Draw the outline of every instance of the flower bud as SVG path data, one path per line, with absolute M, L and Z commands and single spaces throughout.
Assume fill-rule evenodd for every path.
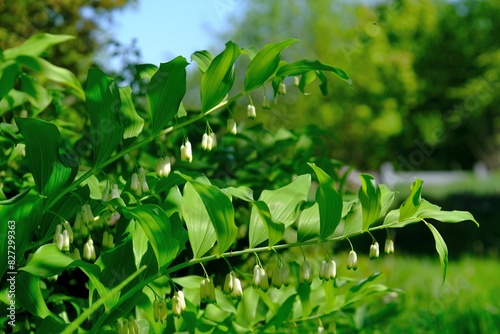
M 233 291 L 234 285 L 235 273 L 236 272 L 232 271 L 230 273 L 226 275 L 225 282 L 223 288 L 223 293 L 227 295 L 231 293 Z
M 264 95 L 262 105 L 263 109 L 267 109 L 266 110 L 270 109 L 270 103 L 268 98 L 267 95 Z
M 62 251 L 69 251 L 70 244 L 70 240 L 69 235 L 67 230 L 65 229 L 62 234 Z
M 278 94 L 282 95 L 286 95 L 286 85 L 282 82 L 281 81 L 278 87 Z
M 218 147 L 217 146 L 217 138 L 215 134 L 215 133 L 212 132 L 210 135 L 210 137 L 212 141 L 212 148 Z
M 81 260 L 80 252 L 78 248 L 75 247 L 73 252 L 74 253 L 69 255 L 75 260 Z
M 309 262 L 306 260 L 305 259 L 304 263 L 301 268 L 300 273 L 299 279 L 301 283 L 307 282 L 305 283 L 311 284 L 312 282 L 312 273 Z
M 214 304 L 218 301 L 216 301 L 215 288 L 214 284 L 211 282 L 209 278 L 204 278 L 200 283 L 200 299 L 202 303 L 205 303 Z
M 181 160 L 185 162 L 191 163 L 193 158 L 192 153 L 192 149 L 191 144 L 188 139 L 183 146 L 182 144 L 180 150 L 181 157 Z
M 110 218 L 108 222 L 108 225 L 111 227 L 115 225 L 117 223 L 121 216 L 118 212 L 113 212 L 115 213 L 112 213 Z
M 353 250 L 351 250 L 348 256 L 347 263 L 347 268 L 348 270 L 352 269 L 352 270 L 356 271 L 358 267 L 357 256 L 356 252 Z
M 120 194 L 118 186 L 118 184 L 114 184 L 113 187 L 111 195 L 112 199 L 115 199 L 120 198 Z
M 319 278 L 322 280 L 328 281 L 330 279 L 329 270 L 329 265 L 327 261 L 325 260 L 323 260 L 321 264 L 319 274 Z
M 370 247 L 369 258 L 372 260 L 379 257 L 379 246 L 378 242 L 375 241 Z
M 243 293 L 240 279 L 234 277 L 233 282 L 233 288 L 231 293 L 231 297 L 232 299 L 241 300 Z
M 75 218 L 74 229 L 77 233 L 79 232 L 82 226 L 82 210 L 78 211 Z
M 93 243 L 93 241 L 90 237 L 86 243 L 85 243 L 83 251 L 83 256 L 85 260 L 90 261 L 94 261 L 96 257 L 95 250 Z
M 261 275 L 260 270 L 260 266 L 255 264 L 253 272 L 252 285 L 254 288 L 258 288 L 260 284 L 261 277 L 259 276 Z
M 201 145 L 203 150 L 208 150 L 208 145 L 209 135 L 206 133 L 204 133 L 202 137 L 202 140 Z
M 139 334 L 139 329 L 135 319 L 134 319 L 132 315 L 130 315 L 128 319 L 129 321 L 129 334 Z
M 102 200 L 103 202 L 107 202 L 109 198 L 109 195 L 110 191 L 108 186 L 106 186 L 103 192 L 102 196 Z
M 283 285 L 286 287 L 290 284 L 290 278 L 289 269 L 287 266 L 283 266 L 281 269 L 281 277 Z
M 299 86 L 300 82 L 300 78 L 297 76 L 295 76 L 294 79 L 294 86 L 297 87 Z
M 160 309 L 159 308 L 159 302 L 155 297 L 155 300 L 153 302 L 153 308 L 154 320 L 156 324 L 159 320 L 160 315 L 159 314 Z
M 386 254 L 393 254 L 394 252 L 394 243 L 392 239 L 388 238 L 386 240 L 384 249 Z
M 58 249 L 62 251 L 63 249 L 64 240 L 62 239 L 64 238 L 62 233 L 58 233 L 60 234 L 57 234 L 56 239 L 56 245 Z
M 227 124 L 227 129 L 231 134 L 236 135 L 237 133 L 237 126 L 235 120 L 231 118 L 232 119 L 228 119 Z
M 72 244 L 74 238 L 74 234 L 70 224 L 67 220 L 66 222 L 65 220 L 64 225 L 65 230 L 67 230 L 69 238 L 69 240 Z
M 137 173 L 133 173 L 131 177 L 130 185 L 130 189 L 136 192 L 136 193 L 140 191 L 139 186 L 139 179 Z
M 274 287 L 278 289 L 280 289 L 283 283 L 282 280 L 282 275 L 281 268 L 277 267 L 276 267 L 273 272 L 271 282 Z
M 162 298 L 159 302 L 158 306 L 159 312 L 159 316 L 160 322 L 163 324 L 165 322 L 167 315 L 166 301 L 163 299 Z
M 256 111 L 254 106 L 250 104 L 247 107 L 247 114 L 248 118 L 252 120 L 255 119 L 256 115 Z
M 330 280 L 331 278 L 332 280 L 336 278 L 336 262 L 334 260 L 330 260 L 329 265 L 328 275 Z
M 62 227 L 59 223 L 56 227 L 56 230 L 54 234 L 53 241 L 54 243 L 58 243 L 57 242 L 58 235 L 62 234 Z

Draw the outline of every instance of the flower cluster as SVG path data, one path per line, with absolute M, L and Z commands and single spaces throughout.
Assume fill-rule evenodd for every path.
M 209 278 L 204 278 L 200 283 L 200 299 L 202 303 L 214 304 L 217 302 L 215 292 L 215 287 L 213 283 Z
M 177 317 L 180 317 L 181 313 L 186 309 L 186 306 L 184 294 L 182 291 L 176 291 L 173 296 L 172 299 L 172 310 L 173 314 Z
M 239 280 L 236 276 L 236 272 L 232 271 L 228 274 L 227 274 L 223 288 L 223 293 L 231 296 L 232 299 L 240 300 L 242 297 L 243 293 L 240 278 Z
M 255 265 L 253 275 L 252 284 L 254 288 L 260 288 L 262 291 L 267 292 L 269 288 L 269 282 L 267 274 L 264 268 L 263 268 L 259 265 Z
M 135 191 L 136 195 L 140 196 L 144 193 L 145 193 L 149 192 L 149 188 L 146 177 L 144 168 L 142 167 L 140 168 L 139 169 L 139 174 L 135 173 L 133 173 L 131 177 L 130 188 L 131 190 Z
M 155 298 L 153 305 L 154 320 L 156 323 L 160 321 L 162 324 L 166 321 L 167 313 L 166 303 L 165 299 L 161 299 L 159 300 Z
M 202 141 L 201 145 L 203 150 L 208 151 L 210 151 L 217 146 L 217 139 L 215 133 L 211 132 L 210 134 L 208 133 L 204 133 L 202 137 Z
M 392 239 L 388 238 L 387 237 L 385 244 L 384 250 L 386 254 L 393 254 L 394 252 L 394 243 Z
M 319 273 L 319 277 L 321 280 L 328 281 L 331 279 L 335 279 L 336 277 L 336 263 L 333 259 L 329 261 L 323 260 L 321 264 Z
M 118 184 L 113 184 L 111 191 L 110 190 L 110 189 L 107 185 L 105 188 L 102 195 L 102 200 L 103 202 L 107 202 L 112 199 L 115 199 L 120 197 L 120 193 L 119 191 Z
M 250 104 L 247 107 L 247 114 L 248 118 L 252 120 L 256 118 L 256 110 L 254 105 Z
M 118 334 L 139 334 L 139 328 L 136 322 L 136 321 L 131 314 L 128 319 L 124 318 L 121 323 L 117 321 L 117 326 L 116 324 Z
M 96 257 L 95 249 L 93 243 L 93 241 L 90 237 L 85 244 L 83 250 L 83 258 L 88 261 L 95 261 Z
M 289 285 L 290 281 L 289 269 L 287 266 L 283 265 L 281 266 L 277 266 L 272 272 L 271 282 L 273 287 L 280 289 L 282 285 L 287 286 Z
M 114 239 L 112 234 L 107 231 L 104 231 L 103 233 L 102 246 L 106 248 L 110 249 L 114 247 Z
M 59 250 L 66 252 L 69 252 L 70 248 L 70 243 L 72 243 L 74 238 L 74 234 L 72 229 L 68 221 L 64 221 L 62 226 L 61 223 L 57 225 L 53 240 Z M 64 226 L 64 231 L 63 229 L 63 225 L 65 225 Z
M 348 255 L 347 264 L 347 269 L 349 270 L 353 269 L 352 270 L 356 271 L 358 267 L 357 255 L 355 251 L 353 250 L 351 250 Z
M 369 258 L 372 260 L 379 257 L 379 245 L 377 241 L 374 241 L 370 247 Z
M 192 151 L 192 147 L 190 141 L 188 140 L 187 139 L 183 145 L 181 145 L 180 150 L 181 161 L 191 163 L 193 159 Z
M 160 158 L 157 164 L 156 169 L 156 173 L 158 177 L 168 177 L 171 171 L 171 159 L 168 157 L 164 157 L 166 158 Z
M 88 236 L 90 230 L 94 229 L 94 222 L 95 220 L 93 215 L 92 210 L 89 204 L 86 204 L 82 206 L 80 211 L 76 215 L 74 226 L 74 230 L 75 234 L 82 235 L 80 236 L 84 237 Z

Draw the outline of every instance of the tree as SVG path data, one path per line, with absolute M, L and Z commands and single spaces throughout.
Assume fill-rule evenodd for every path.
M 245 15 L 235 19 L 236 28 L 223 37 L 232 39 L 241 44 L 261 45 L 270 36 L 278 39 L 285 35 L 297 37 L 307 46 L 300 56 L 321 57 L 325 62 L 338 64 L 349 73 L 353 81 L 352 87 L 346 87 L 338 83 L 333 83 L 329 94 L 322 98 L 316 90 L 306 99 L 289 102 L 286 107 L 290 110 L 300 110 L 295 118 L 287 121 L 294 126 L 310 122 L 324 125 L 337 136 L 342 144 L 331 142 L 331 150 L 335 156 L 364 169 L 378 169 L 382 161 L 392 161 L 402 169 L 470 168 L 475 161 L 485 158 L 491 167 L 498 167 L 500 162 L 490 157 L 498 155 L 496 119 L 498 112 L 493 101 L 498 100 L 498 92 L 494 90 L 494 79 L 498 74 L 498 67 L 494 66 L 500 45 L 498 34 L 498 5 L 492 1 L 400 1 L 365 4 L 326 0 L 290 0 L 285 7 L 280 2 L 248 1 Z M 272 122 L 272 113 L 268 113 L 268 123 Z M 482 95 L 475 100 L 475 91 Z M 486 73 L 491 79 L 484 83 Z

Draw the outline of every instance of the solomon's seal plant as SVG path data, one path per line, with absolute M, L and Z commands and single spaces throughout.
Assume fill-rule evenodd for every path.
M 6 240 L 0 239 L 1 274 L 17 270 L 16 313 L 33 333 L 105 333 L 236 332 L 240 333 L 296 330 L 302 332 L 335 327 L 335 315 L 372 295 L 388 293 L 393 290 L 376 282 L 378 272 L 359 282 L 343 279 L 337 271 L 336 261 L 345 261 L 349 270 L 358 268 L 358 258 L 353 249 L 346 257 L 332 248 L 363 233 L 378 233 L 420 222 L 428 226 L 434 236 L 445 279 L 448 248 L 430 218 L 449 223 L 475 219 L 468 212 L 444 211 L 422 198 L 422 181 L 416 179 L 406 200 L 398 207 L 393 208 L 394 192 L 368 174 L 360 174 L 361 186 L 357 194 L 345 194 L 344 179 L 333 159 L 315 157 L 317 139 L 312 132 L 280 130 L 273 132 L 258 126 L 247 128 L 243 119 L 238 130 L 235 119 L 256 118 L 256 106 L 237 103 L 263 97 L 262 110 L 272 108 L 267 95 L 271 89 L 276 104 L 278 95 L 286 95 L 286 81 L 293 80 L 293 87 L 302 93 L 317 79 L 321 92 L 326 94 L 330 74 L 351 85 L 350 79 L 342 69 L 314 60 L 284 60 L 282 52 L 296 42 L 295 38 L 269 44 L 258 50 L 228 42 L 218 55 L 199 50 L 191 56 L 191 64 L 181 56 L 159 65 L 143 64 L 136 67 L 139 89 L 123 86 L 98 68 L 90 68 L 83 88 L 73 74 L 42 59 L 44 51 L 73 37 L 43 34 L 34 36 L 20 46 L 0 53 L 0 104 L 4 178 L 0 199 L 2 221 L 16 220 L 16 263 L 8 267 Z M 185 110 L 186 66 L 197 66 L 201 73 L 199 110 Z M 84 128 L 73 127 L 56 115 L 69 111 L 81 118 Z M 235 85 L 241 56 L 249 59 L 242 81 Z M 320 251 L 324 260 L 320 263 L 306 251 L 312 248 Z M 384 249 L 386 253 L 394 253 L 394 243 L 388 237 Z M 378 257 L 378 244 L 374 241 L 368 255 Z M 293 250 L 303 249 L 303 261 L 291 256 Z M 230 272 L 218 269 L 224 260 L 230 265 Z M 6 280 L 2 279 L 0 287 L 5 296 Z M 7 224 L 1 224 L 0 233 L 6 235 Z M 216 274 L 209 278 L 205 266 Z M 280 158 L 292 157 L 282 164 Z M 21 146 L 26 154 L 17 154 Z M 49 280 L 58 275 L 58 283 Z

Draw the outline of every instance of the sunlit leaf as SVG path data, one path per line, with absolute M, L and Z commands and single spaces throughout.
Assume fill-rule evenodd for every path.
M 205 50 L 200 50 L 202 51 L 197 51 L 192 54 L 191 56 L 191 60 L 196 62 L 201 73 L 205 73 L 208 68 L 210 65 L 214 58 L 214 57 L 210 52 Z
M 86 96 L 86 107 L 90 116 L 91 124 L 91 137 L 94 153 L 94 163 L 96 167 L 109 158 L 123 138 L 124 129 L 119 122 L 119 117 L 121 105 L 119 90 L 114 80 L 107 76 L 99 68 L 91 68 L 88 74 L 85 90 Z
M 38 73 L 42 75 L 49 80 L 63 84 L 73 89 L 74 92 L 77 97 L 83 100 L 85 99 L 85 94 L 81 85 L 74 74 L 68 70 L 64 68 L 60 67 L 54 65 L 42 58 L 23 55 L 16 58 L 17 63 L 26 67 L 33 71 Z
M 135 66 L 138 74 L 140 78 L 145 80 L 150 81 L 153 75 L 158 71 L 158 67 L 156 65 L 150 64 L 139 64 Z
M 302 202 L 306 201 L 311 183 L 311 178 L 309 174 L 305 174 L 297 177 L 293 182 L 281 188 L 274 190 L 264 190 L 258 200 L 265 202 L 269 208 L 272 221 L 276 223 L 283 223 L 285 227 L 291 226 L 297 217 L 299 206 Z M 249 241 L 250 247 L 254 247 L 264 241 L 268 239 L 267 231 L 262 220 L 259 215 L 256 209 L 252 207 L 249 230 Z
M 15 295 L 16 307 L 22 308 L 33 315 L 42 319 L 48 317 L 54 318 L 58 322 L 64 323 L 62 319 L 50 311 L 47 306 L 43 297 L 40 287 L 40 278 L 25 272 L 20 272 L 14 276 L 16 288 Z M 3 276 L 6 279 L 11 278 Z
M 225 97 L 233 85 L 234 79 L 234 63 L 241 53 L 240 49 L 234 42 L 228 42 L 224 51 L 215 57 L 206 71 L 202 76 L 200 89 L 201 91 L 202 111 L 205 112 L 219 104 Z
M 141 206 L 130 208 L 122 208 L 123 213 L 127 219 L 134 219 L 140 224 L 153 248 L 158 264 L 158 270 L 161 272 L 168 267 L 175 258 L 179 249 L 179 241 L 174 236 L 169 218 L 161 208 L 153 204 L 146 204 Z
M 351 84 L 352 82 L 348 75 L 341 69 L 330 65 L 324 64 L 316 60 L 302 60 L 289 64 L 285 64 L 278 69 L 276 76 L 283 77 L 300 75 L 307 72 L 316 70 L 333 72 L 335 74 L 346 81 L 347 83 Z
M 373 224 L 381 215 L 381 194 L 380 189 L 373 176 L 366 174 L 360 174 L 361 183 L 361 187 L 358 194 L 362 208 L 363 218 L 363 231 L 367 231 L 371 224 Z
M 281 42 L 266 45 L 261 51 L 257 53 L 250 63 L 245 76 L 244 87 L 245 91 L 248 92 L 259 87 L 266 82 L 271 75 L 275 72 L 279 64 L 281 56 L 281 52 L 286 48 L 298 40 L 292 38 Z
M 60 34 L 56 35 L 47 33 L 43 33 L 39 34 L 35 34 L 30 37 L 20 45 L 16 47 L 8 49 L 2 52 L 5 59 L 14 59 L 19 56 L 25 55 L 32 56 L 38 56 L 51 46 L 62 43 L 75 38 L 74 36 Z
M 400 215 L 399 220 L 401 221 L 409 217 L 412 217 L 417 211 L 419 207 L 421 200 L 421 193 L 422 189 L 423 181 L 417 178 L 411 185 L 411 192 L 407 199 L 404 201 L 400 207 Z
M 424 221 L 425 223 L 431 231 L 435 240 L 435 246 L 439 256 L 442 270 L 442 282 L 444 283 L 446 277 L 448 262 L 448 249 L 446 244 L 444 240 L 436 228 L 432 225 Z
M 280 222 L 275 222 L 271 219 L 271 215 L 268 207 L 266 203 L 262 201 L 254 201 L 252 203 L 263 223 L 264 223 L 269 241 L 269 247 L 271 247 L 281 240 L 283 236 L 285 228 L 284 224 Z
M 320 214 L 319 207 L 318 203 L 314 203 L 311 207 L 304 209 L 301 213 L 298 222 L 297 239 L 300 243 L 316 237 L 320 236 Z
M 325 239 L 332 235 L 341 220 L 343 202 L 341 196 L 335 188 L 332 178 L 321 169 L 313 164 L 308 165 L 313 169 L 317 176 L 319 181 L 319 185 L 316 194 L 316 201 L 319 207 L 320 221 L 320 238 Z
M 178 56 L 169 62 L 160 64 L 160 68 L 156 72 L 151 78 L 147 91 L 148 106 L 151 117 L 151 128 L 153 133 L 157 133 L 166 127 L 169 122 L 176 116 L 181 102 L 186 92 L 186 67 L 188 63 L 184 57 Z
M 134 104 L 132 98 L 132 89 L 128 86 L 126 87 L 120 87 L 119 90 L 121 102 L 120 114 L 120 118 L 121 124 L 125 129 L 124 133 L 123 138 L 127 139 L 128 138 L 137 137 L 142 131 L 144 125 L 144 121 L 138 114 L 135 109 Z

